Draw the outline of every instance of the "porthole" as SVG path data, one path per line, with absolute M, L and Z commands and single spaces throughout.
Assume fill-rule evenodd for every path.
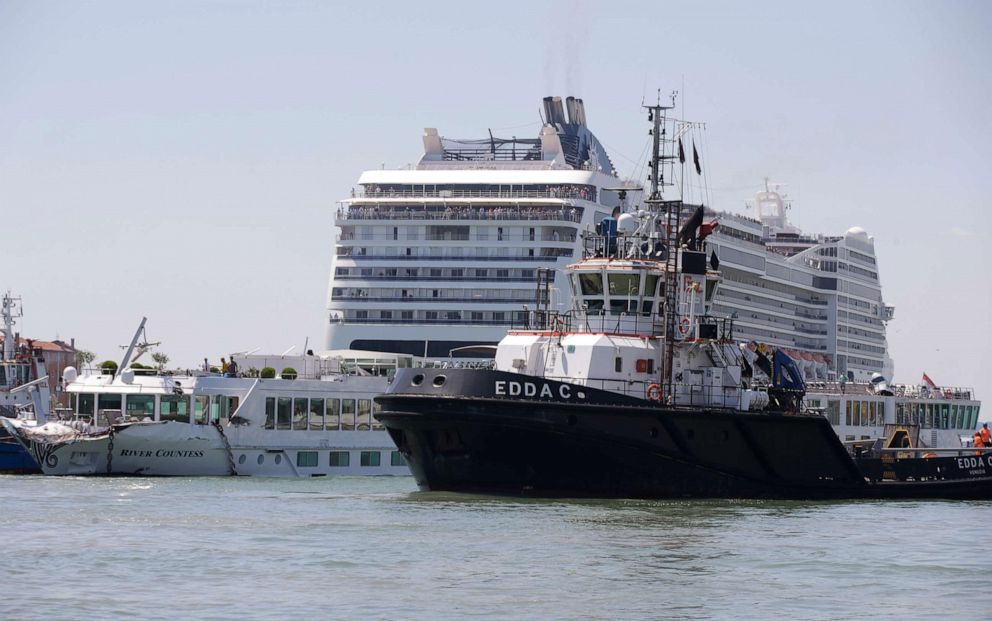
M 446 381 L 446 376 L 444 375 L 439 375 L 434 378 L 433 383 L 434 387 L 439 387 L 443 386 Z
M 422 384 L 424 379 L 424 375 L 422 374 L 416 374 L 411 380 L 411 385 L 416 386 L 418 386 Z
M 260 454 L 257 458 L 257 463 L 258 465 L 262 465 L 264 461 L 264 455 Z
M 246 456 L 245 454 L 241 454 L 239 457 L 238 463 L 243 465 L 246 461 Z
M 282 457 L 279 453 L 275 457 L 275 464 L 278 465 L 281 463 Z

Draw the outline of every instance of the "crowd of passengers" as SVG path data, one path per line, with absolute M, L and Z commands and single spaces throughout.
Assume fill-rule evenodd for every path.
M 423 219 L 456 220 L 553 220 L 581 222 L 582 211 L 574 207 L 567 208 L 521 207 L 486 207 L 465 205 L 430 208 L 391 207 L 369 206 L 353 206 L 346 210 L 339 208 L 336 219 Z
M 365 184 L 365 196 L 392 197 L 419 196 L 441 196 L 443 191 L 446 195 L 454 196 L 509 197 L 527 197 L 546 196 L 552 198 L 572 198 L 586 200 L 596 200 L 596 190 L 588 186 L 573 184 L 568 184 L 548 186 L 544 189 L 494 190 L 453 189 L 437 190 L 419 190 L 403 186 L 381 186 L 377 184 Z M 356 197 L 356 191 L 352 189 L 352 198 Z

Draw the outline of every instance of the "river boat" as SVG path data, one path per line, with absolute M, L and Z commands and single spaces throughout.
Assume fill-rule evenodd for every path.
M 666 199 L 661 191 L 681 170 L 681 140 L 687 125 L 669 117 L 670 106 L 650 106 L 654 140 L 651 188 L 642 208 L 604 219 L 583 241 L 583 259 L 569 266 L 566 276 L 574 303 L 566 313 L 551 308 L 549 288 L 539 289 L 536 307 L 497 344 L 494 369 L 404 369 L 377 402 L 383 407 L 378 416 L 409 463 L 419 487 L 426 490 L 555 496 L 674 498 L 787 498 L 792 499 L 909 498 L 992 499 L 992 452 L 979 448 L 920 448 L 912 445 L 912 423 L 903 425 L 885 441 L 842 442 L 822 410 L 804 407 L 807 384 L 800 366 L 785 350 L 735 339 L 733 319 L 711 314 L 722 282 L 718 260 L 707 254 L 704 210 L 696 207 L 687 218 L 681 198 Z M 883 381 L 874 382 L 876 392 L 889 392 Z
M 3 340 L 0 361 L 0 418 L 12 418 L 21 420 L 28 425 L 37 424 L 39 415 L 45 417 L 41 407 L 47 408 L 50 397 L 45 360 L 41 351 L 20 340 L 14 331 L 16 320 L 23 316 L 20 299 L 7 290 L 0 300 L 0 317 Z M 0 474 L 31 474 L 41 472 L 32 456 L 0 424 Z
M 245 476 L 307 477 L 337 475 L 409 475 L 409 469 L 379 422 L 372 418 L 373 396 L 384 390 L 395 367 L 410 362 L 400 357 L 381 357 L 365 369 L 360 360 L 341 356 L 311 356 L 295 377 L 230 377 L 217 373 L 166 374 L 126 367 L 138 337 L 137 332 L 119 372 L 96 371 L 80 375 L 71 367 L 64 372 L 65 391 L 70 395 L 72 408 L 59 419 L 39 425 L 7 418 L 2 423 L 31 455 L 46 475 Z

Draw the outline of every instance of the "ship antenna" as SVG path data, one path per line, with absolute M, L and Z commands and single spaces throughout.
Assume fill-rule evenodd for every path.
M 661 377 L 662 391 L 666 401 L 674 402 L 673 368 L 674 354 L 674 330 L 677 323 L 676 310 L 678 285 L 679 255 L 678 241 L 681 224 L 682 202 L 682 188 L 680 183 L 678 199 L 665 200 L 663 196 L 664 187 L 673 185 L 675 159 L 681 159 L 676 151 L 677 136 L 668 137 L 669 119 L 668 112 L 674 109 L 678 91 L 671 92 L 671 105 L 661 105 L 660 89 L 656 105 L 647 106 L 648 118 L 652 123 L 652 147 L 650 196 L 645 202 L 656 215 L 664 216 L 666 221 L 666 245 L 669 250 L 665 267 L 665 304 L 663 320 L 664 354 Z M 670 172 L 670 177 L 666 182 L 665 173 L 666 167 Z

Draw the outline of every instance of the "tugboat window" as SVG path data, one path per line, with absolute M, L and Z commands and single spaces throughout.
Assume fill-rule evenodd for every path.
M 655 295 L 659 279 L 659 275 L 655 274 L 648 274 L 645 278 L 645 282 L 644 297 L 652 297 Z
M 615 360 L 615 371 L 617 372 L 621 372 L 622 370 L 622 358 L 620 357 L 616 357 Z
M 579 278 L 583 295 L 598 295 L 603 293 L 602 278 L 600 274 L 580 274 Z
M 609 291 L 611 294 L 624 295 L 638 295 L 640 284 L 640 274 L 626 274 L 614 273 L 609 275 Z

